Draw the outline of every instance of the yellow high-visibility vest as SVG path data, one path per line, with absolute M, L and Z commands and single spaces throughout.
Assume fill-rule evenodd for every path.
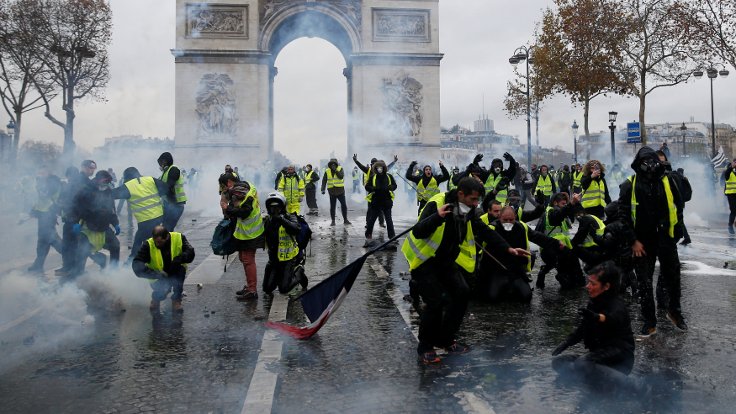
M 327 168 L 325 172 L 327 179 L 327 188 L 344 188 L 344 179 L 342 179 L 337 176 L 337 172 L 342 171 L 342 166 L 337 166 L 334 176 L 331 169 Z
M 131 195 L 128 201 L 132 212 L 138 223 L 158 218 L 163 216 L 163 203 L 159 194 L 154 178 L 150 177 L 143 177 L 135 178 L 126 182 L 125 185 Z
M 249 183 L 250 189 L 245 198 L 238 207 L 241 207 L 249 197 L 252 197 L 252 210 L 250 215 L 244 219 L 238 218 L 235 230 L 234 231 L 234 237 L 239 240 L 252 240 L 264 233 L 264 224 L 262 219 L 257 195 L 257 191 L 255 187 Z
M 184 188 L 184 177 L 180 170 L 180 175 L 174 186 L 174 190 L 176 201 L 178 203 L 187 201 L 187 197 Z M 160 180 L 167 183 L 168 176 L 170 169 L 177 166 L 173 165 L 167 168 L 161 176 Z
M 583 208 L 590 208 L 600 206 L 604 207 L 607 205 L 605 201 L 605 192 L 606 188 L 603 179 L 599 182 L 595 180 L 592 180 L 588 188 L 582 192 L 581 204 Z
M 668 219 L 669 223 L 668 230 L 668 235 L 672 238 L 674 238 L 674 230 L 675 226 L 678 222 L 677 213 L 677 208 L 674 203 L 674 198 L 669 181 L 668 176 L 662 177 L 662 181 L 665 192 L 666 199 L 668 207 Z M 632 182 L 631 199 L 631 215 L 634 226 L 636 226 L 636 220 L 638 203 L 636 199 L 635 189 L 636 183 L 636 174 L 627 179 Z
M 429 180 L 429 182 L 425 188 L 423 183 L 423 179 L 420 179 L 417 185 L 417 201 L 429 201 L 431 198 L 440 193 L 440 188 L 439 190 L 438 184 L 434 176 Z

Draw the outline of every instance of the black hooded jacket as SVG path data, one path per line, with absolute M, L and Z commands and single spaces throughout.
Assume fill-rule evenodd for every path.
M 643 243 L 656 243 L 660 231 L 667 235 L 669 224 L 669 212 L 662 177 L 666 177 L 669 183 L 677 213 L 678 222 L 674 230 L 674 241 L 682 237 L 682 207 L 683 203 L 678 181 L 665 171 L 664 165 L 660 165 L 653 174 L 642 171 L 642 163 L 648 159 L 653 159 L 659 162 L 656 152 L 648 147 L 643 147 L 639 151 L 631 165 L 636 177 L 636 223 L 634 224 L 632 216 L 632 180 L 627 180 L 620 185 L 619 208 L 620 218 L 629 226 L 634 229 L 636 239 Z
M 583 341 L 586 348 L 591 351 L 595 351 L 609 347 L 613 347 L 623 351 L 633 360 L 635 346 L 629 313 L 624 302 L 613 292 L 607 290 L 589 301 L 586 308 L 596 313 L 605 315 L 605 322 L 583 320 L 574 332 L 568 336 L 567 343 L 573 345 Z

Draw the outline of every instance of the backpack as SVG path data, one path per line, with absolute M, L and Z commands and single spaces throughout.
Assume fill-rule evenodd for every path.
M 312 231 L 304 216 L 300 215 L 297 215 L 297 219 L 299 223 L 301 228 L 299 234 L 295 237 L 300 250 L 304 252 L 310 241 L 311 241 Z
M 214 254 L 222 256 L 230 255 L 236 251 L 236 243 L 233 235 L 235 227 L 235 220 L 223 219 L 216 227 L 214 231 L 210 245 Z

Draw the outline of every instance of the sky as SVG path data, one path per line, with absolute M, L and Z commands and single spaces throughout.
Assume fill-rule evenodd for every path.
M 105 138 L 128 134 L 158 137 L 174 137 L 174 59 L 170 52 L 175 45 L 175 0 L 111 0 L 114 28 L 110 51 L 111 77 L 104 102 L 88 100 L 78 103 L 75 124 L 75 139 L 80 146 L 90 149 L 103 144 Z M 522 142 L 526 139 L 526 119 L 509 119 L 503 111 L 506 83 L 514 74 L 508 59 L 518 46 L 529 44 L 543 10 L 553 4 L 547 0 L 440 0 L 440 52 L 444 54 L 441 66 L 441 125 L 448 127 L 457 124 L 469 127 L 484 111 L 494 122 L 496 132 L 518 136 Z M 279 72 L 275 82 L 275 147 L 293 160 L 301 162 L 325 157 L 326 148 L 343 154 L 346 147 L 346 87 L 342 71 L 346 62 L 334 46 L 318 38 L 303 38 L 290 43 L 278 56 L 276 62 Z M 649 96 L 647 103 L 647 123 L 680 123 L 684 121 L 710 121 L 710 96 L 708 78 L 669 88 L 661 88 Z M 582 125 L 583 111 L 563 96 L 546 102 L 540 115 L 540 144 L 549 147 L 557 146 L 572 151 L 572 120 Z M 638 99 L 619 97 L 599 97 L 591 103 L 590 132 L 608 131 L 608 111 L 618 111 L 620 125 L 638 118 Z M 731 77 L 714 81 L 715 121 L 736 125 L 736 69 L 730 67 Z M 40 110 L 25 115 L 23 137 L 62 144 L 64 132 L 44 118 Z M 52 107 L 57 117 L 62 117 L 60 100 Z M 7 125 L 8 115 L 0 113 L 0 125 Z

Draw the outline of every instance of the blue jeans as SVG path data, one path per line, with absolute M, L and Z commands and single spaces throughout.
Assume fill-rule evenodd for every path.
M 185 276 L 185 270 L 182 269 L 182 271 L 178 273 L 169 275 L 168 277 L 156 280 L 151 286 L 153 290 L 152 295 L 152 299 L 156 301 L 161 301 L 165 299 L 170 291 L 174 290 L 171 297 L 171 301 L 181 301 Z
M 168 202 L 164 204 L 164 209 L 163 224 L 166 229 L 170 231 L 174 231 L 177 224 L 179 220 L 183 213 L 185 204 L 183 203 L 168 203 Z

